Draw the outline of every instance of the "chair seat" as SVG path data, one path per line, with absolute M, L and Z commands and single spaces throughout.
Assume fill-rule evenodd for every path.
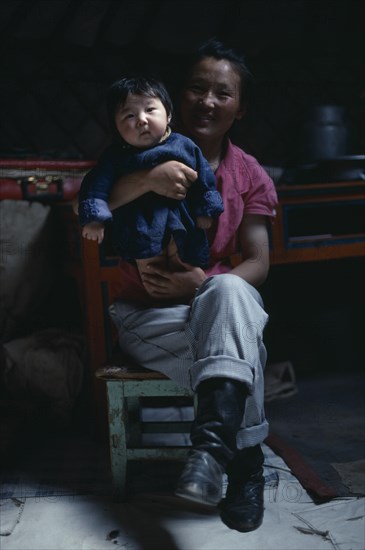
M 96 370 L 95 375 L 98 379 L 109 380 L 115 379 L 118 380 L 170 380 L 165 375 L 156 371 L 142 367 L 142 366 L 134 363 L 121 354 L 115 354 L 108 362 L 108 364 L 103 366 Z

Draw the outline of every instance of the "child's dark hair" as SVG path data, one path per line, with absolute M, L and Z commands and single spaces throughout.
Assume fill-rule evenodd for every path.
M 108 92 L 106 103 L 109 122 L 115 137 L 119 137 L 115 124 L 115 116 L 117 109 L 125 103 L 129 95 L 139 95 L 159 98 L 164 107 L 168 116 L 172 115 L 173 107 L 171 99 L 164 85 L 158 80 L 152 77 L 148 77 L 137 75 L 130 75 L 122 78 L 111 85 Z

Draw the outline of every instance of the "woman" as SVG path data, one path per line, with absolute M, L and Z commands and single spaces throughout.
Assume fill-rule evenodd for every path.
M 110 313 L 118 329 L 120 345 L 124 351 L 145 367 L 161 371 L 180 384 L 193 388 L 198 394 L 198 408 L 191 434 L 192 448 L 176 490 L 180 497 L 213 506 L 219 505 L 222 495 L 222 474 L 227 471 L 228 485 L 226 497 L 221 504 L 221 518 L 230 528 L 249 532 L 261 524 L 263 516 L 263 455 L 260 445 L 269 433 L 263 406 L 263 372 L 267 354 L 261 337 L 267 318 L 257 287 L 266 279 L 269 269 L 268 224 L 274 215 L 277 198 L 273 183 L 255 159 L 231 143 L 227 134 L 232 125 L 244 116 L 247 87 L 250 76 L 240 55 L 216 41 L 210 41 L 198 51 L 182 89 L 180 104 L 181 131 L 196 142 L 214 171 L 224 204 L 224 211 L 210 232 L 210 267 L 206 270 L 181 263 L 181 270 L 170 272 L 151 265 L 139 276 L 134 265 L 121 262 L 123 272 L 120 300 L 111 306 Z M 175 198 L 184 199 L 188 185 L 193 185 L 197 173 L 180 163 L 172 161 L 122 180 L 115 188 L 112 207 L 120 206 L 149 191 Z M 234 268 L 230 262 L 231 254 L 242 252 L 242 261 Z

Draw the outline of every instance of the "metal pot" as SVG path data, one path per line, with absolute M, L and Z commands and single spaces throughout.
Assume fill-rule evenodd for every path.
M 311 109 L 308 117 L 303 126 L 299 139 L 299 159 L 302 164 L 345 156 L 350 154 L 351 142 L 350 127 L 347 118 L 345 108 L 339 105 L 318 105 Z

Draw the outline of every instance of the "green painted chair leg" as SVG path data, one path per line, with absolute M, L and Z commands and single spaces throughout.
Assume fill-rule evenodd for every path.
M 126 398 L 124 397 L 123 384 L 110 382 L 108 380 L 107 387 L 109 422 L 110 454 L 113 489 L 113 498 L 118 501 L 122 501 L 126 499 L 126 480 L 127 458 L 127 435 L 124 420 L 127 414 L 126 402 Z
M 106 366 L 106 370 L 100 369 L 97 374 L 106 381 L 108 408 L 109 440 L 113 495 L 115 501 L 125 501 L 127 497 L 127 467 L 128 461 L 144 461 L 168 459 L 179 460 L 185 459 L 189 451 L 190 445 L 169 446 L 165 445 L 143 445 L 142 434 L 168 434 L 190 433 L 191 421 L 177 420 L 141 421 L 140 398 L 161 397 L 193 397 L 192 391 L 177 386 L 173 381 L 166 378 L 158 378 L 158 374 L 154 372 L 142 373 L 136 376 L 136 371 L 125 367 L 118 377 L 114 374 L 119 371 L 114 367 L 111 375 Z M 193 404 L 196 411 L 196 397 Z M 108 378 L 103 376 L 106 371 Z

